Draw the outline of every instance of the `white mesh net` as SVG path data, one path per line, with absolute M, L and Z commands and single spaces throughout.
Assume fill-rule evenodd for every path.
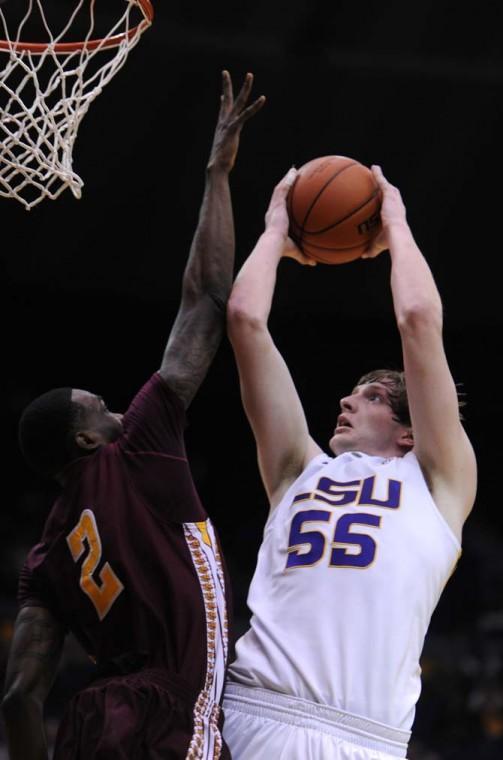
M 152 9 L 149 0 L 122 0 L 119 21 L 98 37 L 95 13 L 96 0 L 74 0 L 74 10 L 65 19 L 57 32 L 51 31 L 43 0 L 27 0 L 25 13 L 13 33 L 8 29 L 7 6 L 4 12 L 0 2 L 0 49 L 0 196 L 18 200 L 29 210 L 46 198 L 55 199 L 68 187 L 77 199 L 81 197 L 83 181 L 73 169 L 73 150 L 80 124 L 91 103 L 124 64 L 128 55 L 152 20 L 145 9 Z M 46 38 L 37 45 L 23 37 L 23 32 L 35 16 Z M 68 41 L 84 15 L 86 31 L 79 43 Z

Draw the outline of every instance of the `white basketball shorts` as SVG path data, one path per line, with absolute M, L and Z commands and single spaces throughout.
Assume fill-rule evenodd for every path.
M 391 760 L 405 758 L 410 732 L 403 731 L 320 704 L 259 688 L 253 688 L 232 683 L 227 683 L 223 705 L 225 717 L 223 735 L 234 760 Z

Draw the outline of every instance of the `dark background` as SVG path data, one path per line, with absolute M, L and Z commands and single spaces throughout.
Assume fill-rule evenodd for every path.
M 247 70 L 255 74 L 254 95 L 266 94 L 267 105 L 244 129 L 238 161 L 231 177 L 236 227 L 236 268 L 243 262 L 263 228 L 263 218 L 273 186 L 290 166 L 327 154 L 349 155 L 365 164 L 380 163 L 388 179 L 401 189 L 412 230 L 433 271 L 444 302 L 445 343 L 453 375 L 467 395 L 466 426 L 478 456 L 480 477 L 477 504 L 466 526 L 463 555 L 434 615 L 423 658 L 424 686 L 409 757 L 424 760 L 502 757 L 503 524 L 497 472 L 501 471 L 503 407 L 500 370 L 501 290 L 498 265 L 501 254 L 501 151 L 503 56 L 501 37 L 503 6 L 483 1 L 466 9 L 446 0 L 323 3 L 312 0 L 193 3 L 155 2 L 156 21 L 83 120 L 74 152 L 74 168 L 86 182 L 79 202 L 67 191 L 56 201 L 45 201 L 28 213 L 15 201 L 1 198 L 0 318 L 3 326 L 2 421 L 4 443 L 0 606 L 4 659 L 15 611 L 16 576 L 29 546 L 37 540 L 55 491 L 26 469 L 16 448 L 16 424 L 23 406 L 41 392 L 63 384 L 102 393 L 111 409 L 123 411 L 138 388 L 158 366 L 178 304 L 182 272 L 196 223 L 219 100 L 221 69 L 230 70 L 237 91 Z M 281 264 L 270 329 L 291 367 L 315 438 L 324 446 L 333 428 L 339 400 L 362 373 L 379 366 L 400 366 L 401 360 L 389 289 L 389 260 L 385 254 L 376 260 L 335 267 L 302 268 L 289 261 Z M 187 442 L 195 478 L 207 509 L 220 531 L 234 583 L 237 632 L 247 627 L 246 596 L 266 515 L 266 501 L 256 468 L 254 445 L 240 406 L 235 367 L 226 341 L 190 411 Z M 47 711 L 52 732 L 64 702 L 87 668 L 71 641 Z

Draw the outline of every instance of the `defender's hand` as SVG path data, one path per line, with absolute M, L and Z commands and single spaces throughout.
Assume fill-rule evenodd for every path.
M 234 101 L 232 82 L 229 72 L 225 70 L 222 73 L 222 86 L 221 105 L 208 164 L 208 169 L 217 168 L 223 171 L 230 172 L 234 165 L 238 149 L 241 130 L 245 122 L 261 109 L 265 102 L 265 97 L 261 96 L 250 105 L 245 107 L 249 97 L 253 82 L 253 77 L 252 73 L 247 74 L 241 89 L 236 99 Z

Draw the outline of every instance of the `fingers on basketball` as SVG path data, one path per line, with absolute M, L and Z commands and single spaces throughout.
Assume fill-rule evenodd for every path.
M 284 248 L 283 253 L 283 257 L 294 259 L 296 261 L 300 264 L 306 266 L 316 266 L 317 262 L 312 258 L 305 255 L 291 238 L 287 237 Z
M 367 248 L 360 258 L 365 259 L 370 259 L 375 258 L 383 252 L 389 249 L 386 233 L 384 228 L 374 239 L 370 241 Z
M 277 184 L 275 188 L 275 194 L 282 196 L 286 196 L 296 179 L 298 173 L 295 167 L 291 167 L 283 177 Z
M 384 175 L 380 166 L 378 165 L 372 165 L 371 169 L 377 182 L 383 193 L 386 192 L 394 196 L 401 201 L 402 201 L 400 190 L 395 186 L 388 181 Z
M 273 191 L 266 216 L 266 219 L 273 209 L 286 204 L 286 199 L 291 187 L 295 180 L 297 172 L 293 166 L 280 181 L 276 185 Z

